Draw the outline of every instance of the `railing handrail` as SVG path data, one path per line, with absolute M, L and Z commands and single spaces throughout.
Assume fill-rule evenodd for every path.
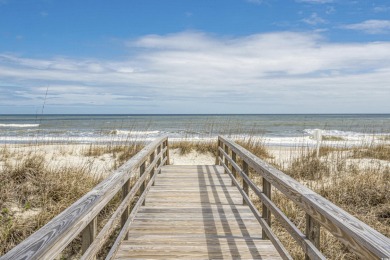
M 295 180 L 281 171 L 276 169 L 233 141 L 225 137 L 219 136 L 218 141 L 225 145 L 244 161 L 267 181 L 291 200 L 295 203 L 322 226 L 332 233 L 335 237 L 349 248 L 360 256 L 372 258 L 390 258 L 390 239 L 348 213 L 331 202 Z M 223 149 L 219 147 L 219 152 L 229 156 Z M 223 160 L 220 160 L 223 165 Z
M 99 213 L 124 185 L 128 181 L 133 177 L 134 171 L 140 167 L 149 157 L 155 150 L 169 139 L 166 137 L 161 137 L 149 144 L 99 184 L 93 189 L 78 200 L 29 237 L 16 246 L 3 256 L 0 259 L 52 259 L 57 255 L 79 234 L 94 220 Z

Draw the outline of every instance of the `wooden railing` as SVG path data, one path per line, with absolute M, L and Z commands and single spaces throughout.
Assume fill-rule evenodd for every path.
M 305 253 L 307 259 L 326 259 L 320 251 L 320 228 L 324 227 L 348 248 L 363 259 L 390 259 L 390 239 L 370 227 L 287 175 L 271 166 L 234 142 L 224 137 L 218 137 L 218 159 L 219 163 L 231 177 L 233 182 L 239 189 L 246 203 L 255 215 L 263 229 L 263 238 L 271 240 L 284 259 L 292 259 L 289 254 L 272 231 L 271 224 L 271 216 L 273 216 L 295 240 Z M 306 227 L 305 234 L 290 221 L 288 217 L 273 203 L 271 195 L 272 187 L 280 191 L 306 213 Z M 261 214 L 249 197 L 249 187 L 261 202 Z M 258 187 L 249 176 L 249 169 L 256 175 L 262 177 L 262 188 Z M 239 174 L 242 179 L 242 185 L 235 179 Z M 240 160 L 242 166 L 237 165 Z
M 119 222 L 121 226 L 121 230 L 109 252 L 106 259 L 110 259 L 115 253 L 122 239 L 126 238 L 127 232 L 127 228 L 133 220 L 138 209 L 144 202 L 146 194 L 154 181 L 156 174 L 160 172 L 162 166 L 169 163 L 168 139 L 165 137 L 157 140 L 151 143 L 138 153 L 106 179 L 60 214 L 40 229 L 3 256 L 1 259 L 53 259 L 60 254 L 65 247 L 81 234 L 82 244 L 82 259 L 94 259 L 103 246 L 112 234 Z M 122 189 L 122 201 L 110 218 L 97 235 L 98 218 L 97 217 L 100 212 L 110 201 Z M 138 192 L 139 194 L 138 200 L 130 213 L 130 206 Z M 131 186 L 131 180 L 136 179 L 135 184 Z

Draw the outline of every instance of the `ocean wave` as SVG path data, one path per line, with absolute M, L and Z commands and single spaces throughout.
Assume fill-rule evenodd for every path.
M 0 124 L 0 127 L 7 128 L 25 128 L 38 127 L 41 125 L 37 124 Z
M 363 136 L 367 135 L 367 134 L 356 132 L 351 131 L 333 130 L 314 129 L 304 129 L 304 132 L 310 135 L 312 135 L 318 130 L 320 130 L 323 137 L 324 136 L 329 136 L 346 137 L 354 137 Z
M 144 136 L 157 135 L 161 132 L 156 130 L 154 131 L 143 131 L 125 130 L 121 130 L 115 129 L 117 130 L 110 131 L 111 136 L 112 135 L 127 136 Z

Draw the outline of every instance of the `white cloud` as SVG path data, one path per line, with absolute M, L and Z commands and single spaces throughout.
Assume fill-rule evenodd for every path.
M 245 37 L 219 37 L 199 32 L 184 32 L 175 34 L 145 36 L 126 43 L 134 55 L 122 60 L 77 59 L 63 58 L 33 59 L 7 54 L 0 55 L 0 96 L 2 104 L 26 105 L 32 103 L 40 105 L 47 86 L 49 86 L 48 107 L 56 105 L 69 106 L 76 104 L 126 107 L 143 106 L 142 112 L 176 113 L 179 106 L 182 113 L 204 113 L 223 112 L 227 113 L 304 112 L 314 112 L 317 104 L 329 108 L 328 112 L 354 112 L 340 109 L 345 105 L 344 101 L 348 100 L 355 112 L 362 112 L 360 103 L 363 96 L 366 103 L 373 102 L 378 110 L 373 112 L 387 112 L 390 108 L 387 99 L 390 88 L 390 42 L 370 43 L 354 43 L 344 44 L 327 42 L 320 34 L 283 32 L 250 35 Z M 20 100 L 1 96 L 2 84 L 7 90 L 4 95 L 9 95 L 11 90 L 7 86 L 18 86 Z
M 390 6 L 375 6 L 373 9 L 373 11 L 377 13 L 388 12 L 390 11 Z
M 295 1 L 303 3 L 318 4 L 323 4 L 332 3 L 335 1 L 333 0 L 297 0 Z
M 325 13 L 329 15 L 335 13 L 336 12 L 336 8 L 332 6 L 328 6 L 326 9 Z
M 383 34 L 390 33 L 390 20 L 368 20 L 361 23 L 345 25 L 341 27 L 345 29 L 356 30 L 361 31 L 368 34 Z
M 327 22 L 327 21 L 319 16 L 318 15 L 317 13 L 312 13 L 310 17 L 303 19 L 302 21 L 310 25 L 326 24 Z
M 246 2 L 257 4 L 261 4 L 265 1 L 263 0 L 246 0 Z

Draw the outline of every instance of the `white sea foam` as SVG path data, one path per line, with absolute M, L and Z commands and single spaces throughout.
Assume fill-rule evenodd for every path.
M 362 141 L 375 138 L 375 136 L 379 136 L 380 134 L 367 133 L 355 132 L 351 131 L 331 130 L 321 130 L 322 137 L 323 136 L 331 136 L 343 138 L 339 141 Z M 312 136 L 315 133 L 316 129 L 305 129 L 304 132 Z
M 4 136 L 0 136 L 0 143 L 68 143 L 66 144 L 73 143 L 117 143 L 137 141 L 150 141 L 155 138 L 147 139 L 141 139 L 135 138 L 131 139 L 127 138 L 113 138 L 109 136 L 91 137 L 92 136 L 86 137 L 88 136 L 80 137 L 82 136 L 76 137 L 63 137 L 41 136 Z
M 100 136 L 0 136 L 0 143 L 80 143 L 123 143 L 135 141 L 136 142 L 150 142 L 163 135 L 153 136 L 148 135 L 136 136 L 131 136 L 117 135 L 113 136 L 105 135 Z M 316 141 L 309 136 L 293 137 L 272 137 L 256 136 L 258 137 L 250 136 L 252 141 L 258 141 L 267 146 L 285 146 L 290 147 L 294 146 L 301 147 L 315 147 Z M 364 144 L 383 143 L 383 140 L 372 136 L 363 136 L 359 138 L 340 141 L 323 141 L 323 145 L 327 145 L 347 147 L 359 146 Z M 217 142 L 217 136 L 212 137 L 169 137 L 169 142 L 187 141 L 202 142 Z M 249 136 L 231 136 L 227 138 L 235 140 L 247 140 Z
M 110 133 L 113 134 L 121 136 L 149 136 L 153 135 L 155 136 L 159 134 L 161 132 L 159 131 L 143 131 L 125 130 L 115 130 Z
M 0 127 L 7 128 L 25 128 L 38 127 L 41 125 L 37 124 L 0 124 Z

